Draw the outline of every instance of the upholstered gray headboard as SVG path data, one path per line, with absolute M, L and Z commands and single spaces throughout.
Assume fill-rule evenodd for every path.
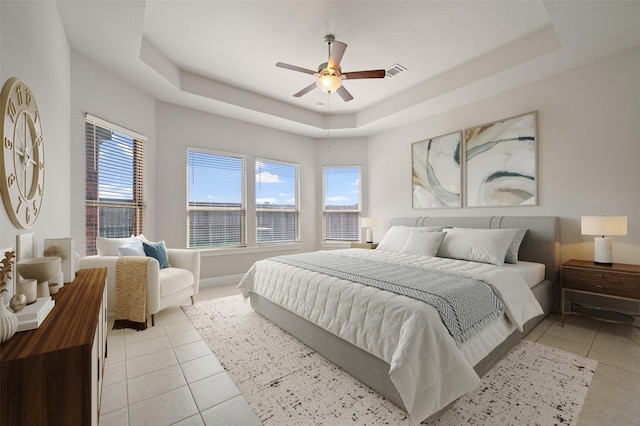
M 444 226 L 489 229 L 514 228 L 528 229 L 520 248 L 519 255 L 520 260 L 543 263 L 546 269 L 546 279 L 554 283 L 559 279 L 561 267 L 560 258 L 560 222 L 559 217 L 551 216 L 493 216 L 491 217 L 400 217 L 391 219 L 390 226 L 398 225 L 411 226 Z

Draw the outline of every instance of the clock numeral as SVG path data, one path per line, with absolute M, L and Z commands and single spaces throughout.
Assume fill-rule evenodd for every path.
M 10 188 L 16 181 L 16 177 L 15 173 L 12 173 L 7 179 L 7 183 Z
M 44 170 L 44 166 L 45 167 L 43 162 L 39 162 L 38 167 L 40 170 Z
M 43 193 L 42 188 L 40 184 L 38 184 L 37 189 L 39 195 L 42 196 Z
M 27 205 L 25 213 L 25 219 L 26 223 L 29 223 L 31 220 L 31 216 L 30 209 Z
M 39 146 L 41 146 L 43 141 L 42 136 L 43 135 L 37 135 L 35 141 L 33 142 Z
M 9 115 L 11 119 L 12 123 L 15 123 L 16 121 L 17 110 L 14 102 L 13 99 L 9 99 L 8 102 L 7 108 L 7 112 Z
M 30 89 L 28 88 L 26 88 L 25 92 L 26 94 L 25 99 L 27 107 L 29 107 L 31 106 L 32 98 L 32 94 Z
M 34 198 L 33 203 L 33 211 L 34 215 L 36 215 L 37 217 L 38 211 L 37 202 Z
M 18 197 L 18 203 L 16 209 L 16 214 L 18 214 L 22 205 L 22 201 L 23 201 L 21 197 Z
M 11 141 L 8 137 L 5 137 L 4 140 L 4 144 L 5 148 L 9 150 L 13 149 L 13 145 L 14 146 L 12 139 Z
M 22 85 L 17 85 L 16 88 L 16 93 L 18 104 L 18 105 L 22 105 L 23 103 L 23 89 Z
M 39 110 L 36 109 L 35 113 L 34 124 L 38 122 L 39 116 Z

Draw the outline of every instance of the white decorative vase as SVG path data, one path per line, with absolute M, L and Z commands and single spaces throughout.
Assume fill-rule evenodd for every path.
M 0 295 L 0 343 L 4 343 L 8 340 L 16 333 L 18 325 L 18 319 L 16 315 L 8 310 L 5 306 L 3 302 L 1 302 L 2 298 Z

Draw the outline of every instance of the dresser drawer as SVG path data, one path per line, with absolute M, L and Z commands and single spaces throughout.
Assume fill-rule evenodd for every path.
M 620 297 L 635 299 L 640 299 L 640 275 L 621 272 L 607 271 L 592 269 L 563 267 L 562 272 L 562 280 L 564 289 L 572 289 Z

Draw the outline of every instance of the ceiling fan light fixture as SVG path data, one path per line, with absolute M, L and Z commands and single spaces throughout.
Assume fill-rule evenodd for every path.
M 342 80 L 339 76 L 329 73 L 327 73 L 320 76 L 317 81 L 316 84 L 320 89 L 327 93 L 332 93 L 336 91 L 342 84 Z

